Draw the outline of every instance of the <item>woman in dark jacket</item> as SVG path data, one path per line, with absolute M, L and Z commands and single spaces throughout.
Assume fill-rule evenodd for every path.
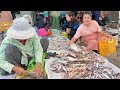
M 69 36 L 69 39 L 71 39 L 74 35 L 76 33 L 77 29 L 80 25 L 80 23 L 75 17 L 74 13 L 72 12 L 67 12 L 66 15 L 66 21 L 67 19 L 66 28 L 66 32 Z

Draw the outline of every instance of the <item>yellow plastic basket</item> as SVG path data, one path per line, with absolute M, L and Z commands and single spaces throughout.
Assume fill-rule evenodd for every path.
M 108 38 L 101 38 L 99 41 L 99 54 L 102 56 L 107 56 L 108 55 L 116 52 L 116 39 L 114 38 L 110 39 Z

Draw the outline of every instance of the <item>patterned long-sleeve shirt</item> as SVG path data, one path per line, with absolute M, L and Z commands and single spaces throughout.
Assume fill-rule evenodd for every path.
M 6 62 L 5 51 L 5 49 L 8 44 L 11 44 L 17 46 L 21 51 L 22 55 L 21 64 L 25 64 L 27 66 L 28 61 L 27 58 L 27 54 L 33 57 L 34 56 L 35 56 L 36 62 L 40 62 L 41 64 L 42 60 L 42 51 L 43 51 L 42 47 L 40 43 L 40 38 L 36 35 L 34 35 L 34 36 L 28 39 L 27 40 L 25 45 L 21 44 L 18 40 L 7 37 L 3 40 L 0 46 L 0 68 L 1 68 L 10 73 L 11 73 L 12 69 L 14 65 L 10 64 L 7 60 Z

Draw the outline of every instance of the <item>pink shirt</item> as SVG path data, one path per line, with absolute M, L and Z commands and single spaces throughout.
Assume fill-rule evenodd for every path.
M 83 24 L 80 25 L 77 30 L 76 34 L 73 36 L 77 39 L 81 36 L 87 36 L 97 32 L 101 32 L 102 30 L 98 24 L 95 20 L 91 20 L 93 21 L 90 23 L 92 23 L 89 28 L 87 27 Z
M 101 32 L 102 30 L 98 24 L 95 20 L 92 20 L 91 23 L 92 24 L 88 27 L 87 27 L 83 24 L 80 25 L 77 30 L 76 35 L 75 33 L 74 38 L 78 39 L 81 35 L 82 37 L 82 41 L 88 45 L 87 48 L 90 49 L 94 50 L 98 50 L 98 32 Z

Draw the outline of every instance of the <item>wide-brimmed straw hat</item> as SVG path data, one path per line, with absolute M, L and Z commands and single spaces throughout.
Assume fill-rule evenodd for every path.
M 36 34 L 35 29 L 30 25 L 28 20 L 27 19 L 23 17 L 18 17 L 20 18 L 16 18 L 13 22 L 12 26 L 8 29 L 7 33 L 7 37 L 10 37 L 16 39 L 26 39 L 30 38 Z

